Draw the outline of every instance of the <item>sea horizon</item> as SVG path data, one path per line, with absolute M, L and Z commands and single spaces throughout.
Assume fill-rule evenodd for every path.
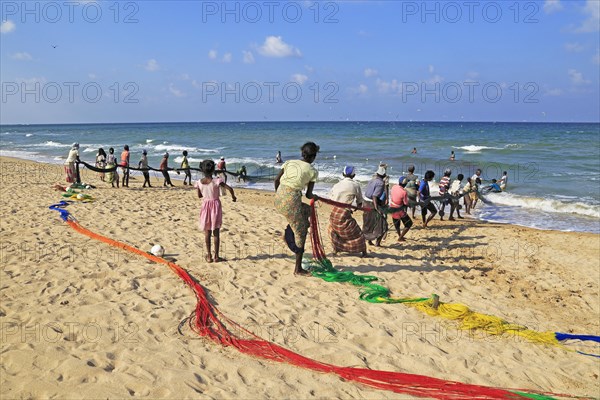
M 162 124 L 191 124 L 214 123 L 273 123 L 446 123 L 469 124 L 487 123 L 494 124 L 567 124 L 571 123 L 576 124 L 600 124 L 600 120 L 596 121 L 483 121 L 463 121 L 455 120 L 451 121 L 437 120 L 230 120 L 207 120 L 205 121 L 147 121 L 125 122 L 67 122 L 61 123 L 57 122 L 45 123 L 0 123 L 0 127 L 7 126 L 41 126 L 64 125 L 117 125 Z

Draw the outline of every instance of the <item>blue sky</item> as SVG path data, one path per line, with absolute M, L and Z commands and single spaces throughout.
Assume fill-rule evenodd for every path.
M 0 45 L 2 93 L 0 123 L 40 123 L 277 120 L 526 121 L 600 121 L 600 0 L 492 1 L 358 1 L 354 2 L 314 1 L 283 2 L 265 1 L 79 1 L 68 3 L 60 1 L 2 1 Z

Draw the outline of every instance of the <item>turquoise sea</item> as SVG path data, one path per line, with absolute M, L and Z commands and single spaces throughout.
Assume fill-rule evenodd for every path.
M 320 175 L 316 190 L 324 194 L 340 178 L 343 166 L 349 164 L 357 168 L 357 179 L 365 185 L 381 161 L 386 162 L 393 182 L 413 163 L 419 176 L 429 169 L 436 172 L 436 182 L 445 168 L 451 167 L 453 179 L 459 172 L 470 177 L 478 167 L 482 169 L 484 181 L 500 177 L 503 171 L 508 171 L 509 181 L 506 193 L 488 195 L 489 204 L 480 204 L 475 215 L 479 219 L 523 225 L 536 228 L 600 233 L 600 123 L 497 123 L 399 122 L 217 122 L 211 123 L 158 123 L 39 125 L 0 125 L 0 155 L 53 163 L 63 163 L 72 142 L 79 142 L 81 159 L 93 164 L 98 147 L 113 147 L 119 155 L 125 143 L 130 146 L 132 162 L 137 162 L 143 149 L 147 149 L 151 166 L 157 167 L 164 152 L 170 152 L 171 167 L 181 162 L 181 152 L 187 149 L 193 166 L 203 159 L 225 157 L 230 171 L 246 165 L 249 175 L 262 177 L 239 186 L 273 191 L 272 179 L 278 168 L 274 161 L 277 150 L 281 151 L 284 160 L 298 157 L 300 146 L 306 141 L 314 141 L 322 147 L 316 163 Z M 456 155 L 456 161 L 448 161 L 452 149 Z M 410 154 L 413 147 L 417 147 L 417 154 Z

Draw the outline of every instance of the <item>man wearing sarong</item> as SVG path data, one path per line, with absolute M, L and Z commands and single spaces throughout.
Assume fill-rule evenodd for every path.
M 310 275 L 301 266 L 305 243 L 310 224 L 309 220 L 310 208 L 308 204 L 302 202 L 302 191 L 306 188 L 305 196 L 309 199 L 319 199 L 313 192 L 314 185 L 319 174 L 312 164 L 315 160 L 319 151 L 319 146 L 312 142 L 306 142 L 301 149 L 302 160 L 289 160 L 284 163 L 281 170 L 275 180 L 275 207 L 278 213 L 285 217 L 288 223 L 284 237 L 288 246 L 296 255 L 294 275 Z
M 381 208 L 385 205 L 386 183 L 385 185 L 386 171 L 385 167 L 380 166 L 376 174 L 366 187 L 365 192 L 365 206 L 372 209 L 369 211 L 365 211 L 363 215 L 363 232 L 365 239 L 369 241 L 369 244 L 373 245 L 372 240 L 375 240 L 375 246 L 380 246 L 381 242 L 387 233 L 388 228 L 385 211 Z
M 73 143 L 73 144 L 70 150 L 67 158 L 64 164 L 64 168 L 66 176 L 66 182 L 72 184 L 78 182 L 78 179 L 75 162 L 79 160 L 79 143 Z
M 365 238 L 360 227 L 357 222 L 352 216 L 352 210 L 348 208 L 338 207 L 333 207 L 330 217 L 330 222 L 328 230 L 335 254 L 339 252 L 361 253 L 363 257 L 367 255 Z M 361 207 L 363 200 L 360 185 L 353 179 L 355 175 L 355 171 L 353 166 L 345 166 L 343 173 L 343 179 L 332 187 L 331 194 L 331 199 L 337 202 L 351 205 L 355 203 L 357 207 Z

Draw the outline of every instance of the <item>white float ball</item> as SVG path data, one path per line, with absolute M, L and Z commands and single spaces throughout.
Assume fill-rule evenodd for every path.
M 165 251 L 163 247 L 161 245 L 157 244 L 153 246 L 150 251 L 154 256 L 161 257 L 164 255 Z

